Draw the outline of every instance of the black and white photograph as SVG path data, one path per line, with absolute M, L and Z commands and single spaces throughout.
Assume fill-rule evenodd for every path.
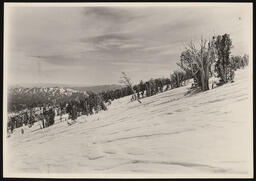
M 240 3 L 172 3 L 45 3 L 4 3 L 3 112 L 3 177 L 10 178 L 253 178 L 253 36 L 253 4 L 248 2 Z

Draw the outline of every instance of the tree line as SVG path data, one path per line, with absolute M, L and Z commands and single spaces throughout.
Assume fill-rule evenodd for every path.
M 168 90 L 170 83 L 170 79 L 166 78 L 159 78 L 157 79 L 151 79 L 145 82 L 141 81 L 138 85 L 125 86 L 118 89 L 112 90 L 103 91 L 99 93 L 90 92 L 89 91 L 87 95 L 76 93 L 71 96 L 67 98 L 67 97 L 49 102 L 40 103 L 36 104 L 36 102 L 32 104 L 27 105 L 26 109 L 22 111 L 18 114 L 14 116 L 9 117 L 8 125 L 8 129 L 12 132 L 16 128 L 26 125 L 30 127 L 36 122 L 42 120 L 43 122 L 43 128 L 53 125 L 54 121 L 55 113 L 61 117 L 64 114 L 68 113 L 70 119 L 75 120 L 82 115 L 88 115 L 96 114 L 100 111 L 107 110 L 106 104 L 111 104 L 112 101 L 123 97 L 131 95 L 136 94 L 136 99 L 134 96 L 133 100 L 139 99 L 151 96 L 164 91 L 163 88 L 166 84 L 167 85 L 165 90 Z

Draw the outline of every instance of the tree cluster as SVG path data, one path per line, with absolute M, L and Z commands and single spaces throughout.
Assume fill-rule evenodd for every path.
M 245 54 L 244 56 L 231 56 L 230 62 L 231 66 L 232 69 L 235 70 L 243 68 L 248 65 L 249 61 L 249 56 Z
M 223 35 L 214 36 L 209 42 L 202 37 L 197 47 L 193 42 L 186 44 L 185 49 L 181 54 L 180 59 L 177 64 L 181 70 L 176 70 L 171 76 L 171 80 L 173 88 L 179 87 L 188 79 L 192 78 L 194 82 L 192 85 L 195 87 L 199 87 L 203 92 L 209 90 L 209 78 L 212 76 L 216 76 L 219 80 L 219 85 L 234 81 L 234 71 L 247 65 L 249 59 L 248 55 L 240 56 L 231 56 L 232 41 L 229 34 L 225 34 Z

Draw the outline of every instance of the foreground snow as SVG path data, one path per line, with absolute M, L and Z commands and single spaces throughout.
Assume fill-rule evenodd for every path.
M 27 129 L 23 135 L 17 133 L 7 139 L 7 149 L 5 160 L 6 175 L 13 175 L 30 177 L 46 176 L 65 177 L 69 176 L 74 177 L 171 177 L 243 177 L 252 176 L 252 112 L 250 94 L 248 85 L 251 84 L 247 69 L 236 71 L 236 81 L 208 91 L 192 95 L 184 95 L 190 85 L 172 90 L 150 97 L 142 99 L 142 104 L 135 102 L 129 103 L 130 96 L 115 101 L 108 107 L 108 111 L 104 111 L 92 116 L 83 116 L 78 118 L 78 123 L 68 127 L 66 122 L 61 122 L 43 130 Z

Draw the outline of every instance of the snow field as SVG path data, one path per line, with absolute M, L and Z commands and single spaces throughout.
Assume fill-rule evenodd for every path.
M 98 177 L 103 174 L 107 177 L 121 176 L 130 177 L 140 176 L 175 177 L 243 177 L 252 176 L 252 115 L 249 86 L 251 84 L 248 74 L 248 69 L 236 71 L 235 82 L 218 87 L 205 92 L 185 95 L 190 85 L 160 93 L 154 96 L 143 98 L 141 104 L 136 101 L 130 103 L 130 96 L 113 101 L 106 111 L 102 111 L 95 115 L 79 117 L 76 124 L 68 126 L 65 120 L 43 130 L 28 128 L 23 135 L 17 133 L 7 139 L 7 156 L 6 161 L 7 175 L 30 176 L 41 174 L 46 177 L 52 176 L 63 177 L 78 173 L 82 177 L 89 177 L 94 174 Z

